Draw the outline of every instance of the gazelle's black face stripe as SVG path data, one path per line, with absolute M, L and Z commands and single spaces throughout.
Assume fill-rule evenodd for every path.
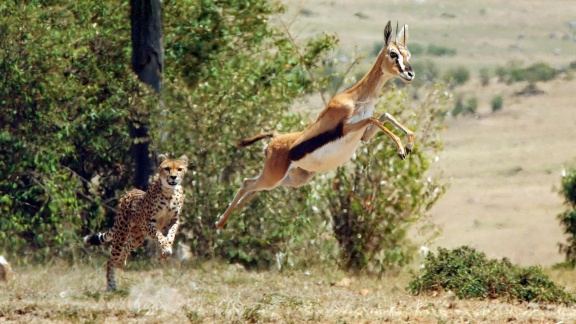
M 398 68 L 399 73 L 401 77 L 409 81 L 414 77 L 414 74 L 411 66 L 409 63 L 410 54 L 407 50 L 400 46 L 398 49 L 391 50 L 390 55 L 389 53 L 391 59 L 394 59 L 396 67 Z

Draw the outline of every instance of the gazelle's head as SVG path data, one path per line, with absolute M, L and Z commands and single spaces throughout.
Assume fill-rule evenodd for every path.
M 387 72 L 402 79 L 404 82 L 409 83 L 414 79 L 415 74 L 409 62 L 410 57 L 411 55 L 406 45 L 408 37 L 408 25 L 404 25 L 399 32 L 397 26 L 397 34 L 395 40 L 392 40 L 392 28 L 391 23 L 389 20 L 384 30 L 384 47 L 379 55 L 384 55 L 381 68 L 382 68 L 383 72 Z

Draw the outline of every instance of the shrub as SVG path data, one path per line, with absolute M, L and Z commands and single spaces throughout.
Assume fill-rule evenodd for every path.
M 465 103 L 463 95 L 457 95 L 455 102 L 454 107 L 452 110 L 452 116 L 455 117 L 461 114 L 466 115 L 472 115 L 476 114 L 477 110 L 478 102 L 476 97 L 473 97 L 469 98 Z
M 428 55 L 437 56 L 455 56 L 457 52 L 456 49 L 446 47 L 433 44 L 429 44 L 427 48 L 427 53 Z
M 453 117 L 456 117 L 464 111 L 463 95 L 458 95 L 455 100 L 454 107 L 451 113 Z
M 423 176 L 430 165 L 431 158 L 440 147 L 436 129 L 441 126 L 449 97 L 446 91 L 440 87 L 434 87 L 428 93 L 421 106 L 414 107 L 409 103 L 405 92 L 393 92 L 383 99 L 380 107 L 385 106 L 388 112 L 405 122 L 416 133 L 416 147 L 404 162 L 398 158 L 396 148 L 385 135 L 381 134 L 359 148 L 352 163 L 338 168 L 334 178 L 326 178 L 327 184 L 319 188 L 318 194 L 327 203 L 320 206 L 320 212 L 333 220 L 334 236 L 339 243 L 341 267 L 352 271 L 370 273 L 381 275 L 388 270 L 401 267 L 411 262 L 415 249 L 408 236 L 408 229 L 418 223 L 426 220 L 427 212 L 446 189 L 441 181 L 433 177 Z
M 289 218 L 275 219 L 286 203 L 279 197 L 275 206 L 256 203 L 255 211 L 267 218 L 254 218 L 255 230 L 243 223 L 242 231 L 229 231 L 230 236 L 215 237 L 210 227 L 231 196 L 241 170 L 255 170 L 262 157 L 247 151 L 240 152 L 233 148 L 234 141 L 254 133 L 254 124 L 264 128 L 300 127 L 302 117 L 285 114 L 294 99 L 318 87 L 305 70 L 314 68 L 335 43 L 335 38 L 320 36 L 297 47 L 285 33 L 268 25 L 268 17 L 280 11 L 278 5 L 265 1 L 232 1 L 222 2 L 188 0 L 164 6 L 165 88 L 162 94 L 164 105 L 158 105 L 158 99 L 137 81 L 127 66 L 130 61 L 130 29 L 128 2 L 101 1 L 77 3 L 73 1 L 49 2 L 39 6 L 36 2 L 7 1 L 0 3 L 0 107 L 2 126 L 0 133 L 0 208 L 10 221 L 0 222 L 0 247 L 22 260 L 76 255 L 82 235 L 111 225 L 117 200 L 130 186 L 133 170 L 127 124 L 135 116 L 149 121 L 154 150 L 176 154 L 190 154 L 192 166 L 186 184 L 187 198 L 182 219 L 182 238 L 193 243 L 197 255 L 241 255 L 240 251 L 269 253 L 294 237 L 298 223 Z M 251 230 L 264 238 L 257 244 L 250 240 Z M 224 242 L 214 249 L 214 239 Z M 246 155 L 242 165 L 235 162 Z
M 571 264 L 572 267 L 576 266 L 576 170 L 569 170 L 562 180 L 562 187 L 561 194 L 564 196 L 566 205 L 568 205 L 568 210 L 557 216 L 561 224 L 564 228 L 564 232 L 567 236 L 567 243 L 559 243 L 559 251 L 564 254 L 567 262 Z
M 530 83 L 534 83 L 540 81 L 547 81 L 551 80 L 555 78 L 557 74 L 556 70 L 545 63 L 541 62 L 533 64 L 527 67 L 522 67 L 517 63 L 512 62 L 508 67 L 501 67 L 497 68 L 497 75 L 499 76 L 499 80 L 509 83 L 517 82 L 526 81 Z
M 120 11 L 128 10 L 127 4 L 111 2 L 60 3 L 56 5 L 39 5 L 35 2 L 5 1 L 0 4 L 0 117 L 2 128 L 0 132 L 0 208 L 6 218 L 0 225 L 0 246 L 9 254 L 17 254 L 19 262 L 64 256 L 73 257 L 77 251 L 79 237 L 87 228 L 101 225 L 114 203 L 115 192 L 125 189 L 131 175 L 123 170 L 130 169 L 130 142 L 126 125 L 135 111 L 133 101 L 140 92 L 145 93 L 125 65 L 130 59 L 126 49 L 129 45 L 129 23 Z
M 467 114 L 474 115 L 477 113 L 478 101 L 476 97 L 472 97 L 468 99 L 466 103 L 464 113 Z
M 464 66 L 457 66 L 459 67 L 452 68 L 448 70 L 444 76 L 444 81 L 448 84 L 453 88 L 453 87 L 465 84 L 469 79 L 470 77 L 470 71 Z
M 425 51 L 425 47 L 421 44 L 417 43 L 410 43 L 409 46 L 409 50 L 412 56 L 413 55 L 417 55 L 415 56 L 422 55 L 423 55 Z
M 501 110 L 503 105 L 503 99 L 501 95 L 497 95 L 493 97 L 491 101 L 491 106 L 492 112 L 496 112 Z
M 410 86 L 418 88 L 427 85 L 432 85 L 437 82 L 440 75 L 439 69 L 433 61 L 429 60 L 418 60 L 411 63 L 416 75 L 415 79 Z
M 572 303 L 576 302 L 576 297 L 557 286 L 545 275 L 540 267 L 533 266 L 524 268 L 514 265 L 506 258 L 499 260 L 486 258 L 485 254 L 466 246 L 464 246 L 451 250 L 438 248 L 438 254 L 429 253 L 426 258 L 424 266 L 408 285 L 408 293 L 415 295 L 443 291 L 452 291 L 458 298 L 467 299 L 473 298 L 488 299 L 503 299 L 507 301 L 561 303 Z
M 479 70 L 479 74 L 481 83 L 482 86 L 486 86 L 489 84 L 491 75 L 489 69 L 484 67 Z

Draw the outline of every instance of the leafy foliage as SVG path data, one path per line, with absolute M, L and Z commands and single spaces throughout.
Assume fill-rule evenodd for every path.
M 527 67 L 522 67 L 518 62 L 511 62 L 505 67 L 501 67 L 497 68 L 496 73 L 498 76 L 500 81 L 510 83 L 525 81 L 532 83 L 540 81 L 548 81 L 553 79 L 557 76 L 557 71 L 546 63 L 542 62 L 535 63 Z
M 456 117 L 461 114 L 464 115 L 475 115 L 477 111 L 478 101 L 476 97 L 470 97 L 464 102 L 464 96 L 460 94 L 456 96 L 454 107 L 452 110 L 452 116 Z
M 416 146 L 414 151 L 405 162 L 397 158 L 395 147 L 385 135 L 381 134 L 359 149 L 351 165 L 345 165 L 337 170 L 336 177 L 320 190 L 320 195 L 327 198 L 327 206 L 322 211 L 332 218 L 335 236 L 339 243 L 341 264 L 345 269 L 380 274 L 391 268 L 403 266 L 411 262 L 414 249 L 407 235 L 407 230 L 415 223 L 426 219 L 426 213 L 446 189 L 438 179 L 423 177 L 430 165 L 430 156 L 441 148 L 436 131 L 442 125 L 448 98 L 439 86 L 430 90 L 420 106 L 410 106 L 405 92 L 392 92 L 382 100 L 388 112 L 400 119 L 407 122 L 406 126 L 416 133 Z
M 514 265 L 506 258 L 501 260 L 487 259 L 484 253 L 478 252 L 466 245 L 452 250 L 438 248 L 438 256 L 433 253 L 428 254 L 423 268 L 420 272 L 408 286 L 408 291 L 414 295 L 439 291 L 452 291 L 457 297 L 465 299 L 471 298 L 492 299 L 499 298 L 510 301 L 528 301 L 555 303 L 575 303 L 576 297 L 559 288 L 545 275 L 540 267 L 533 266 L 524 268 Z
M 562 187 L 561 194 L 564 196 L 566 205 L 568 205 L 568 210 L 557 216 L 561 224 L 564 228 L 564 231 L 567 236 L 567 243 L 559 243 L 559 249 L 561 253 L 565 254 L 566 261 L 570 263 L 572 267 L 576 266 L 576 170 L 569 170 L 562 180 Z
M 125 48 L 129 44 L 120 36 L 129 29 L 108 18 L 126 5 L 109 2 L 100 4 L 71 2 L 57 6 L 38 2 L 4 1 L 0 6 L 0 104 L 0 125 L 0 145 L 3 158 L 0 165 L 0 207 L 7 218 L 0 226 L 0 246 L 21 252 L 19 260 L 28 255 L 38 258 L 66 254 L 73 250 L 76 236 L 86 226 L 94 225 L 91 215 L 102 213 L 103 202 L 113 197 L 116 190 L 123 188 L 128 176 L 119 165 L 129 166 L 125 125 L 125 119 L 130 113 L 130 100 L 138 87 L 123 64 L 114 63 L 128 60 Z M 92 180 L 99 182 L 98 195 L 92 195 Z
M 349 233 L 371 239 L 342 245 L 342 258 L 348 267 L 381 273 L 386 267 L 406 264 L 410 258 L 406 232 L 409 225 L 422 218 L 444 189 L 437 180 L 422 179 L 429 164 L 429 154 L 440 146 L 434 131 L 443 115 L 440 111 L 446 96 L 440 88 L 435 89 L 421 107 L 413 107 L 407 103 L 404 92 L 395 92 L 382 102 L 402 120 L 411 120 L 408 126 L 417 131 L 417 148 L 408 162 L 399 162 L 391 145 L 384 145 L 376 138 L 360 152 L 353 166 L 345 166 L 336 173 L 341 189 L 334 193 L 332 177 L 319 177 L 299 190 L 281 188 L 259 194 L 243 210 L 234 214 L 225 231 L 215 232 L 211 226 L 231 199 L 243 178 L 255 176 L 261 169 L 262 153 L 259 145 L 240 151 L 233 146 L 236 141 L 264 130 L 285 132 L 303 129 L 310 118 L 289 111 L 295 100 L 326 86 L 330 79 L 321 73 L 323 59 L 336 43 L 335 37 L 322 35 L 296 43 L 289 33 L 290 27 L 268 22 L 283 9 L 279 4 L 263 1 L 163 1 L 165 61 L 164 89 L 159 97 L 140 84 L 129 69 L 129 37 L 128 2 L 10 1 L 0 3 L 0 126 L 0 208 L 10 221 L 0 222 L 0 245 L 7 253 L 38 260 L 61 256 L 73 259 L 84 251 L 80 246 L 80 237 L 92 231 L 111 226 L 117 200 L 130 186 L 133 167 L 129 126 L 131 120 L 147 121 L 154 150 L 175 155 L 186 154 L 192 159 L 185 185 L 187 194 L 179 240 L 191 245 L 196 255 L 204 257 L 220 257 L 256 268 L 266 268 L 299 262 L 315 262 L 333 259 L 332 219 L 342 220 L 343 211 L 335 208 L 340 201 L 350 201 L 355 210 L 344 215 L 351 221 L 367 218 L 358 228 L 351 228 Z M 356 203 L 371 198 L 371 207 Z M 346 242 L 342 232 L 337 232 L 338 242 Z M 370 226 L 383 232 L 369 233 Z M 361 251 L 352 257 L 351 250 Z
M 497 95 L 493 97 L 491 101 L 491 106 L 492 112 L 496 112 L 501 110 L 503 106 L 503 99 L 502 95 Z
M 456 87 L 457 86 L 465 84 L 470 78 L 470 71 L 464 66 L 460 66 L 452 68 L 451 68 L 445 73 L 444 78 L 445 82 L 452 88 Z
M 446 47 L 438 45 L 433 44 L 429 44 L 427 48 L 427 53 L 428 55 L 437 56 L 455 56 L 457 52 L 456 49 Z

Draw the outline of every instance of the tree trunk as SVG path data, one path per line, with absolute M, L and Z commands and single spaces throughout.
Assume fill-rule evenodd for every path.
M 138 76 L 141 81 L 152 86 L 156 92 L 160 92 L 161 88 L 161 76 L 163 68 L 162 24 L 161 15 L 161 5 L 159 0 L 131 0 L 131 14 L 132 62 L 132 69 Z M 135 171 L 134 186 L 145 191 L 149 185 L 149 179 L 153 172 L 153 167 L 155 163 L 150 148 L 151 139 L 148 132 L 147 120 L 141 118 L 130 120 L 130 135 L 132 139 L 132 152 L 135 163 Z

